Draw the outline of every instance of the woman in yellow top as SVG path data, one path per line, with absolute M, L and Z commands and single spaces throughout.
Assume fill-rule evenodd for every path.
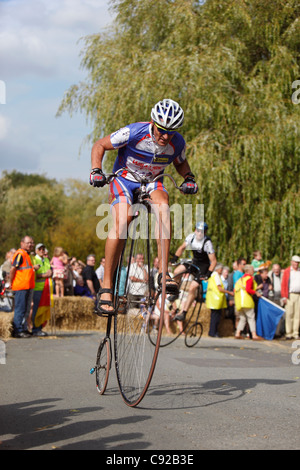
M 225 294 L 233 295 L 233 292 L 229 291 L 225 289 L 221 279 L 221 275 L 223 268 L 222 264 L 218 263 L 212 275 L 209 279 L 208 282 L 206 298 L 206 306 L 211 309 L 211 319 L 210 323 L 209 336 L 218 337 L 218 327 L 221 317 L 222 309 L 227 308 L 227 303 Z
M 256 291 L 257 285 L 253 277 L 254 271 L 254 267 L 251 265 L 246 265 L 244 269 L 245 273 L 237 282 L 235 285 L 234 293 L 236 309 L 237 309 L 239 316 L 239 321 L 236 332 L 235 337 L 238 339 L 242 339 L 241 333 L 244 329 L 248 321 L 249 327 L 253 340 L 259 340 L 260 338 L 256 333 L 256 326 L 254 305 L 253 294 L 260 298 L 261 294 Z
M 39 267 L 36 273 L 35 286 L 33 296 L 32 322 L 32 336 L 47 336 L 47 333 L 42 330 L 43 325 L 36 322 L 36 315 L 39 308 L 45 285 L 46 279 L 52 277 L 52 272 L 49 259 L 46 256 L 46 246 L 42 243 L 38 243 L 35 248 L 36 254 L 34 258 L 34 263 Z

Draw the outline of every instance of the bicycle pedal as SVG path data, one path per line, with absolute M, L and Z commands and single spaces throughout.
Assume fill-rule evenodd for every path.
M 99 311 L 96 309 L 95 308 L 94 312 L 97 316 L 105 318 L 109 318 L 107 317 L 115 315 L 115 312 L 113 311 L 108 311 L 108 313 L 104 313 Z

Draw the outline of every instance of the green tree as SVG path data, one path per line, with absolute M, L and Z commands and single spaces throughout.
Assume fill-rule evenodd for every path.
M 197 174 L 200 191 L 196 198 L 185 198 L 184 202 L 204 203 L 205 215 L 220 259 L 227 262 L 242 254 L 250 259 L 254 249 L 261 249 L 265 258 L 288 262 L 291 254 L 300 251 L 299 210 L 300 191 L 299 124 L 300 107 L 292 103 L 292 82 L 300 77 L 299 63 L 300 51 L 300 6 L 298 0 L 208 0 L 204 2 L 189 0 L 114 0 L 110 3 L 117 17 L 108 31 L 83 38 L 82 67 L 88 72 L 87 81 L 71 86 L 63 100 L 57 113 L 83 111 L 93 124 L 93 129 L 86 141 L 91 142 L 130 122 L 148 120 L 153 103 L 165 97 L 170 97 L 180 102 L 185 111 L 185 124 L 182 132 L 187 141 L 187 154 L 193 170 Z M 114 155 L 110 155 L 105 167 L 109 169 Z M 182 203 L 182 199 L 177 193 L 173 198 Z
M 52 187 L 58 183 L 55 179 L 50 179 L 44 175 L 38 174 L 25 174 L 16 170 L 9 172 L 5 170 L 2 176 L 6 181 L 9 186 L 31 188 L 29 187 L 45 184 Z
M 96 215 L 97 206 L 104 200 L 104 194 L 85 183 L 74 180 L 68 180 L 58 183 L 43 176 L 31 174 L 26 175 L 15 171 L 10 173 L 5 172 L 0 181 L 0 219 L 1 223 L 0 230 L 0 256 L 3 261 L 6 252 L 13 247 L 18 248 L 22 238 L 27 234 L 34 238 L 35 243 L 42 242 L 46 244 L 51 258 L 55 246 L 61 246 L 72 256 L 78 257 L 84 261 L 89 253 L 96 253 L 98 262 L 104 253 L 104 241 L 97 238 L 96 229 L 99 219 Z
M 85 262 L 87 255 L 91 253 L 95 254 L 97 263 L 104 254 L 104 241 L 99 239 L 96 232 L 97 223 L 102 219 L 97 218 L 96 213 L 97 207 L 104 202 L 105 197 L 103 192 L 94 188 L 83 182 L 72 179 L 69 179 L 64 182 L 64 191 L 66 195 L 63 215 L 55 226 L 50 231 L 51 244 L 50 246 L 52 251 L 55 246 L 61 246 L 71 255 Z
M 63 212 L 63 189 L 57 186 L 52 188 L 47 185 L 36 185 L 26 190 L 21 187 L 14 188 L 14 187 L 9 188 L 5 197 L 5 204 L 2 205 L 3 213 L 3 222 L 1 228 L 2 250 L 5 251 L 13 247 L 19 247 L 21 238 L 28 234 L 33 237 L 36 243 L 43 242 L 48 246 L 50 242 L 49 230 L 56 225 Z

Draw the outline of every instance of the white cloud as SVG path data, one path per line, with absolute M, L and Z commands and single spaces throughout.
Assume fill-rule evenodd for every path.
M 112 17 L 108 11 L 109 0 L 8 0 L 4 2 L 0 0 L 0 78 L 6 85 L 6 104 L 0 104 L 0 143 L 1 169 L 11 170 L 15 168 L 24 171 L 46 173 L 49 177 L 60 179 L 71 177 L 87 179 L 90 165 L 90 149 L 78 160 L 79 148 L 84 138 L 91 130 L 87 126 L 84 116 L 78 115 L 71 119 L 67 114 L 60 118 L 55 118 L 56 112 L 66 90 L 73 84 L 83 79 L 83 73 L 80 68 L 80 60 L 79 53 L 83 46 L 78 40 L 85 36 L 99 32 L 105 28 L 112 21 Z
M 79 64 L 79 58 L 80 46 L 77 42 L 81 37 L 98 32 L 110 23 L 111 17 L 108 12 L 108 1 L 70 0 L 11 0 L 7 2 L 0 2 L 0 52 L 1 74 L 4 79 L 22 74 L 48 75 L 57 73 L 61 76 L 74 71 Z

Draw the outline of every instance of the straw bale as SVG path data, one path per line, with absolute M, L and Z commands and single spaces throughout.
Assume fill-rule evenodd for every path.
M 218 330 L 220 337 L 226 337 L 233 336 L 234 334 L 234 329 L 232 320 L 228 318 L 225 318 L 225 311 L 223 311 L 222 314 L 221 320 L 219 325 Z
M 67 297 L 54 297 L 54 305 L 52 315 L 52 319 L 46 329 L 46 331 L 50 328 L 72 331 L 85 330 L 105 330 L 107 320 L 98 316 L 94 313 L 94 303 L 91 298 L 75 296 L 77 297 L 65 296 Z
M 94 305 L 92 300 L 86 297 L 63 297 L 54 299 L 54 304 L 55 324 L 52 326 L 50 321 L 48 328 L 53 327 L 63 330 L 71 330 L 75 331 L 80 330 L 94 330 L 105 331 L 106 329 L 107 319 L 98 316 L 94 314 Z M 210 321 L 210 308 L 209 310 L 203 302 L 201 309 L 199 319 L 203 327 L 203 336 L 207 336 L 209 331 Z M 232 336 L 234 332 L 232 322 L 230 319 L 226 319 L 223 311 L 219 327 L 219 332 L 220 336 Z M 177 332 L 177 326 L 176 322 L 170 322 L 170 328 L 175 335 Z M 196 320 L 196 316 L 195 314 L 191 320 Z M 165 332 L 163 328 L 163 335 Z
M 210 309 L 208 309 L 204 303 L 203 303 L 201 308 L 199 320 L 201 323 L 203 327 L 203 336 L 207 336 L 209 331 L 210 321 Z
M 5 341 L 11 337 L 12 330 L 13 314 L 12 312 L 8 313 L 2 312 L 0 312 L 0 338 Z
M 45 329 L 47 331 L 64 330 L 68 331 L 91 330 L 106 331 L 107 318 L 97 316 L 94 312 L 94 303 L 90 298 L 84 297 L 71 297 L 67 296 L 62 298 L 54 297 L 54 306 L 52 314 L 52 319 L 48 323 Z M 13 313 L 0 312 L 0 338 L 5 340 L 11 337 L 12 329 Z M 226 319 L 223 311 L 219 327 L 219 333 L 221 337 L 231 336 L 234 334 L 232 320 Z M 207 336 L 209 331 L 210 319 L 210 310 L 202 303 L 199 319 L 203 327 L 203 336 Z M 177 326 L 176 322 L 171 322 L 170 327 L 173 333 L 177 335 Z M 197 320 L 195 315 L 192 320 Z M 163 334 L 165 333 L 163 328 Z

